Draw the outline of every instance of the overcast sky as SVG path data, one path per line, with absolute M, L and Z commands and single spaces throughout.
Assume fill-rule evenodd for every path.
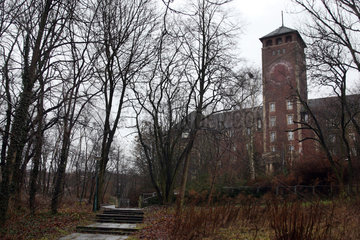
M 284 25 L 297 30 L 299 26 L 299 14 L 293 14 L 294 10 L 294 6 L 290 0 L 233 0 L 230 7 L 231 15 L 237 18 L 243 27 L 243 31 L 239 38 L 240 57 L 246 59 L 249 65 L 252 65 L 261 68 L 261 48 L 262 46 L 259 38 L 271 32 L 281 26 L 281 11 L 284 11 Z M 121 141 L 125 144 L 125 154 L 129 156 L 131 153 L 133 136 L 134 129 L 124 128 L 125 126 L 134 125 L 133 120 L 123 122 L 121 131 L 119 131 Z
M 232 3 L 232 8 L 243 24 L 244 30 L 239 40 L 240 56 L 248 61 L 249 64 L 261 68 L 261 43 L 258 39 L 280 27 L 282 23 L 281 19 L 281 11 L 283 11 L 284 21 L 284 26 L 297 30 L 301 33 L 301 28 L 304 28 L 308 19 L 305 13 L 301 11 L 299 7 L 294 4 L 291 0 L 234 0 Z M 326 97 L 334 94 L 331 88 L 320 87 L 312 84 L 308 78 L 308 97 L 313 98 Z M 353 90 L 359 89 L 359 85 L 356 85 L 357 81 L 349 81 L 347 86 Z M 349 79 L 359 79 L 360 75 L 359 72 L 352 72 L 349 77 Z
M 240 38 L 239 43 L 241 57 L 248 59 L 253 65 L 261 67 L 261 43 L 259 38 L 271 32 L 281 26 L 281 11 L 284 11 L 284 26 L 286 26 L 298 30 L 300 14 L 295 14 L 294 5 L 290 0 L 235 0 L 231 3 L 234 7 L 234 11 L 236 11 L 244 27 L 243 33 Z
M 252 65 L 261 68 L 261 48 L 262 46 L 259 38 L 271 32 L 281 26 L 282 23 L 281 18 L 281 12 L 283 10 L 284 26 L 300 31 L 300 27 L 305 25 L 306 20 L 305 15 L 299 11 L 291 0 L 233 0 L 230 6 L 231 15 L 236 17 L 244 28 L 239 40 L 239 57 L 247 60 L 248 65 Z M 309 98 L 315 98 L 327 96 L 334 93 L 325 89 L 312 86 L 307 89 L 312 90 L 308 93 Z M 119 134 L 124 137 L 134 130 L 124 129 Z M 124 143 L 131 145 L 131 141 L 132 137 L 123 139 Z M 354 76 L 359 79 L 359 72 Z M 180 4 L 182 0 L 178 0 Z

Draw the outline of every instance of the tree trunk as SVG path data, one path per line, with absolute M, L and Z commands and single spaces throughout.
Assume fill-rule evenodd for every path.
M 42 81 L 40 81 L 41 83 L 41 88 L 38 105 L 37 108 L 38 115 L 37 120 L 37 124 L 38 124 L 36 133 L 35 142 L 35 154 L 33 158 L 33 168 L 31 172 L 30 178 L 29 189 L 29 207 L 32 214 L 36 213 L 35 212 L 35 198 L 37 190 L 37 181 L 39 172 L 39 168 L 41 160 L 42 153 L 43 139 L 43 96 L 44 90 Z
M 91 179 L 90 187 L 90 191 L 88 200 L 88 204 L 92 204 L 91 203 L 93 199 L 93 195 L 95 190 L 94 191 L 95 187 L 95 180 L 96 176 L 94 175 Z
M 36 72 L 37 64 L 41 56 L 41 52 L 40 49 L 43 36 L 45 31 L 45 27 L 53 0 L 47 0 L 40 17 L 38 33 L 33 48 L 33 54 L 29 65 L 26 57 L 22 80 L 23 78 L 23 88 L 20 94 L 20 99 L 14 114 L 13 123 L 10 136 L 10 143 L 7 154 L 3 178 L 1 183 L 0 208 L 0 225 L 4 224 L 6 220 L 10 196 L 14 193 L 14 188 L 18 183 L 18 179 L 14 178 L 14 173 L 16 173 L 20 166 L 21 155 L 27 139 L 27 134 L 26 127 L 27 129 L 28 110 L 31 103 L 33 94 L 32 92 L 34 84 L 36 80 Z M 27 36 L 24 49 L 25 56 L 29 56 L 30 49 L 29 36 Z
M 88 165 L 87 167 L 88 163 L 88 159 L 86 155 L 85 158 L 85 167 L 83 180 L 81 193 L 80 198 L 80 203 L 82 200 L 86 195 L 86 191 L 87 177 Z
M 11 132 L 11 138 L 6 160 L 4 167 L 3 178 L 1 184 L 0 205 L 0 225 L 4 223 L 6 219 L 9 202 L 11 195 L 13 195 L 19 183 L 17 178 L 14 178 L 14 175 L 19 176 L 19 172 L 21 157 L 24 146 L 26 142 L 27 134 L 26 130 L 27 114 L 31 101 L 31 90 L 25 88 L 24 91 L 21 95 L 18 107 L 15 112 L 13 125 Z
M 70 135 L 68 131 L 67 130 L 67 126 L 65 123 L 64 128 L 64 135 L 61 152 L 59 165 L 58 168 L 56 176 L 56 180 L 54 188 L 53 193 L 51 204 L 51 212 L 55 215 L 58 211 L 59 203 L 62 196 L 63 192 L 65 173 L 67 162 L 68 154 L 70 143 Z

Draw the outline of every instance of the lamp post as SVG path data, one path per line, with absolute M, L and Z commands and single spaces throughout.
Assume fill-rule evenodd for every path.
M 95 171 L 96 177 L 95 175 L 96 179 L 96 182 L 94 198 L 93 205 L 93 212 L 96 212 L 98 209 L 97 210 L 98 196 L 99 198 L 98 193 L 98 175 L 99 167 L 99 163 L 101 159 L 101 157 L 94 157 L 94 158 L 96 162 L 96 167 Z

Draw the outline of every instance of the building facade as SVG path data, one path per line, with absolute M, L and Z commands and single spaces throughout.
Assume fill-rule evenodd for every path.
M 263 157 L 268 171 L 272 171 L 273 165 L 276 159 L 280 159 L 283 161 L 291 161 L 296 158 L 302 153 L 303 147 L 301 141 L 302 137 L 301 124 L 301 105 L 297 100 L 299 96 L 306 101 L 307 99 L 307 86 L 305 56 L 304 50 L 306 46 L 298 31 L 282 26 L 261 38 L 262 46 L 263 106 Z
M 236 171 L 236 163 L 241 162 L 240 167 L 247 166 L 248 176 L 254 179 L 259 169 L 268 174 L 291 165 L 296 161 L 312 156 L 321 156 L 321 148 L 316 140 L 317 136 L 306 125 L 310 126 L 312 120 L 304 107 L 304 103 L 312 110 L 322 127 L 322 131 L 327 145 L 338 159 L 346 158 L 346 152 L 340 140 L 348 139 L 353 157 L 358 155 L 357 143 L 358 133 L 350 127 L 346 128 L 346 134 L 339 126 L 341 121 L 339 101 L 337 97 L 314 99 L 309 100 L 307 95 L 306 60 L 305 51 L 306 45 L 298 31 L 282 26 L 261 38 L 262 46 L 262 76 L 263 98 L 262 106 L 216 114 L 208 118 L 205 124 L 205 128 L 222 136 L 217 138 L 213 145 L 217 145 L 218 151 L 223 155 L 216 157 L 228 163 L 228 169 Z M 354 113 L 360 112 L 360 95 L 347 96 L 348 101 L 354 108 Z M 206 145 L 202 144 L 199 149 Z M 214 154 L 210 157 L 214 158 Z

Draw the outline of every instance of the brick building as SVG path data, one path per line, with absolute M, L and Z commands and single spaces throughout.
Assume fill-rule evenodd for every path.
M 206 129 L 219 133 L 223 137 L 218 137 L 212 140 L 214 146 L 223 149 L 216 151 L 222 154 L 219 158 L 226 159 L 229 171 L 235 171 L 236 159 L 247 160 L 242 162 L 249 170 L 251 179 L 255 177 L 255 169 L 263 169 L 265 173 L 270 173 L 317 152 L 321 152 L 320 147 L 312 140 L 302 141 L 306 138 L 314 138 L 313 132 L 304 129 L 302 123 L 310 121 L 308 114 L 298 99 L 301 99 L 308 104 L 326 130 L 324 134 L 334 154 L 340 156 L 341 148 L 336 139 L 341 139 L 339 128 L 333 126 L 328 122 L 335 122 L 339 125 L 340 118 L 339 114 L 338 97 L 333 97 L 308 100 L 307 93 L 306 64 L 305 51 L 306 45 L 298 31 L 282 26 L 261 38 L 262 46 L 262 70 L 263 102 L 262 106 L 216 114 L 208 118 L 205 124 Z M 354 156 L 358 155 L 358 150 L 354 148 L 357 144 L 357 136 L 356 131 L 352 131 L 350 127 L 348 132 L 351 150 Z M 349 102 L 360 112 L 360 95 L 347 96 Z M 207 144 L 203 143 L 198 150 L 198 156 L 202 148 Z M 198 169 L 195 165 L 192 169 Z
M 303 149 L 302 142 L 298 141 L 303 138 L 301 130 L 293 131 L 294 129 L 301 128 L 301 125 L 296 123 L 301 121 L 301 106 L 297 100 L 297 91 L 301 98 L 307 101 L 307 86 L 305 56 L 304 50 L 306 46 L 298 31 L 283 26 L 259 39 L 263 43 L 262 52 L 262 65 L 263 87 L 263 157 L 269 172 L 272 170 L 275 159 L 289 160 L 296 158 L 302 153 Z

